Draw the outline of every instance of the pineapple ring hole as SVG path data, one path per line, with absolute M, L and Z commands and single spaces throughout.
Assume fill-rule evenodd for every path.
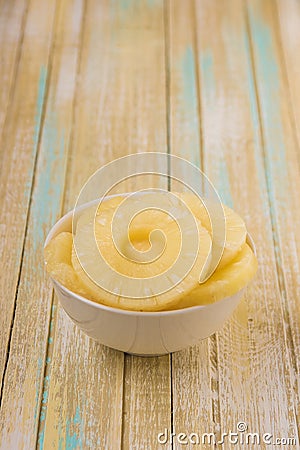
M 129 232 L 129 239 L 134 248 L 139 251 L 141 252 L 145 252 L 149 250 L 152 246 L 150 239 L 150 236 L 148 231 L 143 228 L 138 228 L 133 232 Z
M 130 229 L 128 235 L 128 240 L 126 240 L 122 247 L 122 254 L 128 259 L 134 262 L 141 263 L 151 263 L 161 257 L 166 247 L 166 239 L 164 233 L 158 229 L 154 229 L 150 230 L 144 227 L 139 227 L 134 229 Z

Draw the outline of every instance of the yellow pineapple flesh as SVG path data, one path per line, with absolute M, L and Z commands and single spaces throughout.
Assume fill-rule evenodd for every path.
M 176 308 L 184 308 L 192 306 L 201 305 L 212 303 L 235 294 L 245 286 L 254 276 L 257 270 L 257 259 L 248 244 L 244 244 L 242 248 L 231 263 L 224 267 L 218 268 L 206 282 L 198 285 L 195 289 L 183 296 L 176 306 Z
M 71 232 L 61 232 L 51 240 L 44 250 L 44 256 L 47 272 L 49 272 L 54 279 L 70 290 L 82 296 L 93 299 L 86 289 L 74 270 L 71 260 L 72 253 L 73 237 Z
M 225 219 L 225 236 L 224 249 L 218 268 L 222 268 L 232 261 L 245 243 L 247 232 L 246 226 L 242 218 L 234 211 L 226 205 L 222 205 Z M 212 235 L 212 231 L 211 222 L 208 211 L 202 201 L 195 194 L 188 192 L 177 194 L 183 199 L 196 217 L 200 220 L 202 224 L 209 232 Z M 218 236 L 212 236 L 213 239 L 216 240 Z M 219 245 L 222 246 L 224 242 L 220 242 Z
M 209 264 L 212 232 L 210 219 L 203 203 L 195 196 L 189 193 L 177 194 L 179 201 L 173 199 L 165 211 L 157 209 L 145 209 L 133 218 L 128 229 L 123 225 L 127 223 L 126 209 L 116 215 L 125 198 L 124 196 L 113 197 L 83 211 L 76 222 L 73 232 L 63 232 L 54 237 L 45 249 L 46 268 L 53 278 L 70 290 L 88 299 L 110 306 L 130 310 L 149 311 L 170 310 L 215 302 L 223 298 L 234 294 L 244 287 L 253 277 L 257 269 L 257 259 L 246 242 L 246 228 L 243 220 L 231 209 L 223 205 L 225 215 L 226 235 L 224 250 L 220 263 L 211 277 L 203 283 L 199 283 L 199 274 L 204 273 Z M 157 294 L 146 281 L 155 277 L 162 277 L 162 294 Z M 191 254 L 195 255 L 194 263 L 183 278 L 175 261 L 181 261 L 183 265 L 190 265 Z M 132 278 L 138 280 L 137 295 L 128 298 L 128 281 Z M 193 216 L 198 235 L 197 242 L 194 235 L 195 228 L 186 217 L 186 209 L 182 204 L 183 199 Z M 132 200 L 143 210 L 143 196 Z M 182 253 L 182 231 L 188 244 Z M 104 288 L 97 280 L 104 280 L 108 289 Z M 169 289 L 164 291 L 163 287 L 169 283 L 173 286 Z M 179 222 L 173 219 L 174 214 L 180 218 Z M 112 234 L 112 223 L 116 226 Z M 174 266 L 174 271 L 167 271 Z M 99 260 L 99 251 L 102 259 Z
M 173 263 L 180 257 L 182 263 L 188 263 L 194 250 L 195 243 L 191 236 L 186 254 L 182 254 L 181 243 L 181 232 L 175 220 L 163 211 L 157 210 L 146 210 L 137 215 L 130 224 L 129 231 L 129 239 L 126 239 L 127 231 L 124 226 L 127 222 L 126 212 L 117 219 L 117 229 L 114 237 L 111 229 L 115 208 L 107 208 L 95 217 L 95 223 L 91 221 L 76 232 L 75 240 L 76 252 L 73 248 L 72 259 L 73 267 L 87 289 L 103 303 L 119 308 L 151 311 L 165 309 L 167 305 L 174 305 L 183 293 L 191 290 L 196 286 L 199 275 L 205 267 L 210 254 L 211 240 L 208 232 L 201 226 L 200 221 L 195 220 L 200 245 L 195 254 L 194 265 L 185 277 L 181 278 Z M 136 284 L 136 298 L 129 298 L 127 294 L 129 281 L 132 277 L 141 281 Z M 151 285 L 144 280 L 161 276 L 161 293 L 154 292 Z M 107 289 L 103 289 L 94 282 L 97 278 L 106 281 Z M 143 251 L 157 256 L 143 261 Z M 176 198 L 175 203 L 170 205 L 174 211 L 181 206 Z M 187 223 L 184 232 L 187 237 L 192 231 Z M 184 211 L 180 210 L 179 214 L 184 221 Z M 166 291 L 164 287 L 169 283 L 172 287 Z M 115 243 L 116 235 L 120 237 L 119 242 Z M 133 199 L 132 202 L 138 201 L 140 207 L 142 201 Z M 131 258 L 137 254 L 140 255 L 138 259 Z M 103 262 L 99 257 L 99 250 L 103 258 Z M 174 272 L 168 272 L 171 266 Z M 120 244 L 117 251 L 115 244 Z M 95 245 L 94 239 L 96 239 L 97 247 Z

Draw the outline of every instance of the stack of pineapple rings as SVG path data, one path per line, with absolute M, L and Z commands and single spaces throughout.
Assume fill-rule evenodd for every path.
M 225 227 L 225 233 L 213 233 L 212 220 L 206 206 L 199 197 L 189 192 L 179 194 L 162 191 L 155 191 L 137 195 L 117 196 L 105 199 L 100 203 L 83 211 L 76 222 L 73 232 L 63 232 L 56 236 L 45 249 L 45 258 L 48 270 L 53 278 L 72 291 L 93 301 L 117 308 L 140 311 L 156 311 L 176 309 L 215 302 L 220 299 L 234 294 L 247 284 L 256 272 L 257 264 L 255 256 L 246 242 L 247 231 L 244 222 L 238 214 L 226 206 L 221 207 L 223 223 Z

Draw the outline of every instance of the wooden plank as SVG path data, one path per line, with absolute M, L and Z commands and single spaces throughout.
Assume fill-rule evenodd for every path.
M 271 215 L 274 232 L 274 242 L 279 283 L 289 360 L 292 377 L 292 389 L 294 394 L 298 424 L 300 419 L 300 357 L 300 326 L 298 318 L 300 309 L 298 300 L 300 292 L 299 278 L 300 274 L 299 263 L 300 245 L 298 237 L 298 232 L 300 224 L 300 213 L 298 205 L 298 193 L 300 185 L 299 143 L 294 125 L 292 105 L 289 100 L 289 92 L 282 52 L 282 48 L 278 33 L 279 29 L 278 17 L 273 2 L 265 1 L 262 6 L 259 2 L 255 1 L 248 4 L 248 9 L 259 100 L 262 123 L 264 146 L 264 156 Z M 294 89 L 292 83 L 289 88 Z
M 293 146 L 298 157 L 298 163 L 300 164 L 299 152 L 300 138 L 300 90 L 299 86 L 300 66 L 299 61 L 297 56 L 300 50 L 299 46 L 300 40 L 300 7 L 299 2 L 292 0 L 284 3 L 281 1 L 277 1 L 279 24 L 278 30 L 281 35 L 278 37 L 279 51 L 282 47 L 283 56 L 285 64 L 282 65 L 288 80 L 287 87 L 285 84 L 285 89 L 290 91 L 285 93 L 290 103 L 290 116 L 291 126 L 295 134 Z M 299 305 L 297 305 L 297 286 L 299 282 L 297 278 L 297 272 L 299 275 L 299 252 L 292 251 L 292 255 L 288 263 L 286 261 L 290 250 L 285 241 L 284 260 L 283 264 L 288 264 L 288 268 L 286 272 L 286 282 L 288 285 L 287 289 L 290 291 L 288 303 L 293 299 L 289 313 L 289 319 L 291 323 L 294 351 L 294 356 L 296 369 L 295 373 L 298 380 L 298 387 L 300 384 L 300 367 L 299 362 L 300 342 L 300 328 L 297 319 L 297 315 L 299 315 Z M 291 180 L 290 188 L 297 203 L 297 185 L 299 185 L 299 177 L 295 180 Z M 293 223 L 289 220 L 289 227 L 293 225 L 294 233 L 294 238 L 291 244 L 293 245 L 298 232 L 298 221 Z M 300 417 L 299 394 L 299 386 L 298 389 L 298 409 L 297 414 L 299 425 Z M 295 154 L 292 160 L 297 165 Z M 289 160 L 289 148 L 286 157 Z
M 264 162 L 258 108 L 256 101 L 250 49 L 243 4 L 240 0 L 225 3 L 205 0 L 197 3 L 197 19 L 202 121 L 205 171 L 219 191 L 224 202 L 235 207 L 245 219 L 249 230 L 253 236 L 258 249 L 259 272 L 255 282 L 248 289 L 244 300 L 239 306 L 232 319 L 216 336 L 217 367 L 215 373 L 217 390 L 213 393 L 219 397 L 219 432 L 235 431 L 239 421 L 245 421 L 249 432 L 269 432 L 278 437 L 290 435 L 292 426 L 296 427 L 295 416 L 295 401 L 292 390 L 293 380 L 289 351 L 290 341 L 284 330 L 286 326 L 282 309 L 273 239 L 266 177 L 264 171 Z M 191 392 L 195 392 L 202 380 L 195 376 L 195 385 L 191 384 Z
M 168 1 L 169 19 L 169 38 L 170 98 L 170 143 L 171 153 L 184 158 L 201 168 L 202 164 L 200 110 L 200 96 L 198 80 L 197 51 L 195 20 L 195 9 L 193 1 Z M 213 375 L 215 364 L 214 340 L 208 339 L 191 348 L 172 354 L 173 408 L 173 430 L 176 434 L 183 432 L 188 434 L 194 432 L 201 434 L 210 431 L 215 431 L 216 399 L 218 392 L 213 391 L 214 379 Z M 172 190 L 180 189 L 183 187 L 173 182 Z M 174 439 L 174 448 L 180 448 L 180 444 Z
M 136 81 L 142 97 L 134 112 L 131 120 L 135 121 L 140 117 L 140 126 L 137 132 L 136 139 L 144 144 L 144 151 L 160 151 L 165 152 L 167 148 L 166 111 L 165 99 L 166 95 L 165 87 L 166 79 L 164 36 L 164 6 L 162 1 L 157 0 L 153 2 L 128 1 L 129 6 L 126 13 L 122 13 L 123 26 L 119 25 L 119 43 L 126 41 L 132 50 L 132 55 L 126 55 L 126 67 L 132 66 L 136 74 Z M 158 446 L 158 434 L 171 427 L 171 394 L 170 361 L 169 356 L 154 358 L 143 358 L 126 355 L 125 362 L 125 381 L 124 388 L 122 448 L 127 449 L 135 448 L 140 449 L 154 448 Z M 127 68 L 126 81 L 127 86 L 132 86 L 131 73 Z M 135 144 L 132 151 L 139 151 L 143 149 Z M 135 29 L 138 25 L 138 32 L 130 33 L 129 27 Z M 130 136 L 135 140 L 135 135 L 131 131 Z M 162 187 L 167 188 L 167 184 L 163 182 Z M 165 448 L 170 448 L 168 444 Z
M 84 27 L 75 108 L 75 114 L 68 169 L 65 209 L 71 208 L 84 182 L 98 167 L 114 158 L 136 151 L 165 150 L 165 121 L 164 92 L 160 92 L 164 85 L 164 71 L 153 70 L 154 64 L 160 67 L 163 51 L 157 30 L 161 30 L 162 8 L 136 2 L 93 2 L 88 3 L 84 19 Z M 131 443 L 135 442 L 138 448 L 142 448 L 142 442 L 153 442 L 158 431 L 170 417 L 169 392 L 168 357 L 142 364 L 140 359 L 126 356 L 125 389 L 123 394 L 123 373 L 124 355 L 100 345 L 83 335 L 66 317 L 59 305 L 55 304 L 55 314 L 48 356 L 52 362 L 50 378 L 46 381 L 47 400 L 43 409 L 46 416 L 40 435 L 40 447 L 47 448 L 71 447 L 119 449 L 123 439 L 124 448 L 133 448 Z M 122 437 L 122 407 L 124 403 L 124 428 Z M 144 400 L 149 396 L 153 399 L 153 404 Z M 157 393 L 157 386 L 161 386 L 161 393 Z M 144 383 L 148 376 L 152 382 Z M 158 373 L 164 369 L 164 377 Z M 161 94 L 157 103 L 157 92 Z
M 200 115 L 198 76 L 197 65 L 195 60 L 197 49 L 195 38 L 196 34 L 194 17 L 195 11 L 194 4 L 190 0 L 184 4 L 178 0 L 172 1 L 168 0 L 169 18 L 169 47 L 170 69 L 170 139 L 172 153 L 187 159 L 201 169 L 201 133 L 199 113 Z
M 297 63 L 292 34 L 284 37 L 284 28 L 299 8 L 290 0 L 283 20 L 283 5 L 278 1 L 281 35 L 274 1 L 249 1 L 250 38 L 243 1 L 234 0 L 225 4 L 216 0 L 195 2 L 196 15 L 191 2 L 166 1 L 165 20 L 169 55 L 166 94 L 163 37 L 163 7 L 161 2 L 89 2 L 82 23 L 83 3 L 77 0 L 64 0 L 57 11 L 56 44 L 47 76 L 50 80 L 47 107 L 44 118 L 43 104 L 47 89 L 44 72 L 41 78 L 40 103 L 37 98 L 39 63 L 48 64 L 54 3 L 43 16 L 45 5 L 30 4 L 18 72 L 14 66 L 17 56 L 10 55 L 6 65 L 10 77 L 16 76 L 16 91 L 12 79 L 4 78 L 12 93 L 3 96 L 4 109 L 11 97 L 1 149 L 3 156 L 1 197 L 5 205 L 0 228 L 6 238 L 2 243 L 6 266 L 1 293 L 4 309 L 1 346 L 4 366 L 11 318 L 14 322 L 2 394 L 0 448 L 34 448 L 41 407 L 38 448 L 157 448 L 157 433 L 165 430 L 190 433 L 235 431 L 238 420 L 245 420 L 249 432 L 271 432 L 277 437 L 296 434 L 299 411 L 298 381 L 299 377 L 299 244 L 296 239 L 299 222 L 296 193 L 299 189 L 297 95 Z M 172 357 L 173 392 L 171 396 L 169 357 L 146 359 L 128 356 L 123 356 L 88 339 L 71 323 L 55 300 L 50 318 L 51 287 L 48 279 L 41 281 L 42 244 L 45 234 L 59 214 L 67 159 L 67 150 L 70 145 L 64 210 L 71 208 L 82 184 L 97 167 L 117 156 L 141 150 L 166 150 L 166 95 L 171 95 L 168 120 L 169 150 L 203 166 L 227 203 L 231 204 L 244 216 L 257 245 L 260 268 L 259 275 L 231 320 L 216 336 Z M 18 281 L 23 239 L 30 196 L 30 210 L 21 275 Z M 79 47 L 81 52 L 76 102 L 72 110 Z M 31 183 L 42 122 L 43 126 L 32 194 Z M 173 429 L 170 420 L 170 403 L 173 396 Z M 83 42 L 79 44 L 81 24 L 85 26 Z M 18 285 L 16 309 L 13 313 L 13 299 Z M 29 57 L 37 46 L 37 57 L 33 61 Z M 22 19 L 18 12 L 14 19 L 19 25 Z M 47 354 L 46 348 L 49 319 L 50 329 Z M 198 152 L 203 138 L 204 155 Z M 18 109 L 24 97 L 24 111 Z
M 300 53 L 300 5 L 298 1 L 294 0 L 290 0 L 286 1 L 282 0 L 277 0 L 277 9 L 279 20 L 278 35 L 279 47 L 281 42 L 284 61 L 282 63 L 283 70 L 287 77 L 289 90 L 288 95 L 289 101 L 291 106 L 290 109 L 292 125 L 294 129 L 298 143 L 300 142 L 300 88 L 299 84 L 300 72 L 300 64 L 299 59 L 295 56 Z
M 0 132 L 1 134 L 5 120 L 8 104 L 11 97 L 12 91 L 14 84 L 16 72 L 23 40 L 24 31 L 26 19 L 27 0 L 18 0 L 17 1 L 3 2 L 0 6 L 0 58 L 1 63 L 0 80 L 0 84 L 1 88 L 0 93 Z
M 55 4 L 52 0 L 46 8 L 37 1 L 32 1 L 30 5 L 24 33 L 24 37 L 13 94 L 8 108 L 6 122 L 1 144 L 2 161 L 0 171 L 1 184 L 0 189 L 2 204 L 0 213 L 1 247 L 1 254 L 5 272 L 0 281 L 0 295 L 2 324 L 0 334 L 0 378 L 2 379 L 6 361 L 6 353 L 8 348 L 14 313 L 15 296 L 17 287 L 23 248 L 23 242 L 26 225 L 28 208 L 31 192 L 31 187 L 35 164 L 45 95 L 48 62 L 52 32 Z M 40 39 L 33 39 L 38 35 Z
M 43 256 L 43 244 L 49 226 L 58 218 L 61 206 L 72 117 L 73 97 L 75 86 L 76 68 L 82 9 L 81 3 L 76 1 L 65 1 L 59 3 L 56 20 L 54 55 L 51 60 L 47 106 L 43 123 L 39 154 L 36 167 L 25 246 L 17 298 L 14 324 L 10 346 L 10 354 L 5 376 L 2 401 L 2 430 L 0 447 L 8 449 L 13 448 L 26 449 L 35 447 L 39 423 L 40 402 L 44 405 L 46 397 L 42 392 L 44 377 L 44 364 L 51 362 L 45 361 L 48 338 L 47 334 L 51 309 L 52 288 L 48 278 L 44 279 Z M 41 15 L 35 16 L 35 20 L 43 21 Z M 34 55 L 35 41 L 30 45 Z M 38 39 L 41 39 L 41 33 L 38 29 Z M 43 13 L 48 17 L 49 10 Z
M 66 316 L 56 299 L 53 308 L 53 321 L 50 331 L 46 373 L 41 411 L 41 420 L 38 444 L 38 448 L 96 448 L 103 445 L 104 449 L 114 438 L 118 443 L 121 421 L 123 358 L 121 354 L 102 347 L 82 334 Z M 95 97 L 83 95 L 84 86 L 92 80 L 87 78 L 90 74 L 88 64 L 93 64 L 99 47 L 88 47 L 89 26 L 99 19 L 98 15 L 102 10 L 92 5 L 89 11 L 85 10 L 81 19 L 82 32 L 80 42 L 77 37 L 75 48 L 79 49 L 81 58 L 80 62 L 81 67 L 78 73 L 75 103 L 75 123 L 73 118 L 69 125 L 73 127 L 71 140 L 69 144 L 70 152 L 68 171 L 72 176 L 76 170 L 84 179 L 78 179 L 69 192 L 75 197 L 78 193 L 81 184 L 90 174 L 88 170 L 90 166 L 83 164 L 85 157 L 85 147 L 81 147 L 79 134 L 83 132 L 87 135 L 86 121 L 81 122 L 82 114 L 88 114 L 94 105 Z M 101 42 L 101 32 L 97 29 L 91 38 L 97 42 Z M 98 155 L 96 147 L 95 154 L 90 151 L 89 160 L 91 165 Z M 66 18 L 70 13 L 73 5 L 69 4 L 66 8 Z M 72 206 L 69 201 L 65 201 L 63 208 L 68 209 Z M 94 95 L 102 84 L 94 83 Z M 62 80 L 62 89 L 66 89 L 66 79 Z M 69 70 L 66 61 L 65 70 Z M 82 122 L 82 127 L 77 127 Z
M 170 371 L 169 356 L 153 357 L 141 357 L 126 355 L 125 359 L 124 388 L 122 449 L 141 449 L 160 448 L 158 440 L 159 433 L 164 433 L 166 429 L 171 430 L 171 420 Z M 168 449 L 172 447 L 169 444 L 162 447 Z

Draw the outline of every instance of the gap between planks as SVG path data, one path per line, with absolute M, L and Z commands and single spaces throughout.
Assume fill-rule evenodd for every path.
M 281 307 L 282 316 L 284 325 L 283 330 L 287 351 L 289 358 L 289 366 L 293 368 L 294 373 L 298 373 L 297 364 L 297 357 L 295 345 L 291 328 L 291 320 L 288 305 L 288 290 L 283 267 L 281 242 L 279 230 L 279 225 L 274 210 L 270 191 L 271 189 L 270 181 L 266 174 L 268 173 L 268 158 L 266 147 L 266 142 L 264 136 L 264 123 L 259 94 L 257 69 L 254 52 L 253 33 L 250 22 L 249 13 L 249 0 L 243 0 L 244 4 L 244 9 L 245 21 L 249 42 L 250 56 L 250 60 L 252 71 L 252 75 L 255 91 L 255 97 L 256 107 L 259 119 L 259 132 L 264 170 L 267 189 L 267 198 L 269 207 L 272 230 L 272 236 L 276 271 L 280 297 L 284 307 Z M 280 59 L 280 66 L 279 70 L 282 70 L 282 76 L 285 83 L 288 94 L 288 109 L 292 126 L 292 138 L 299 149 L 299 145 L 297 137 L 295 120 L 291 100 L 289 83 L 283 50 L 282 40 L 279 33 L 278 10 L 277 2 L 274 1 L 272 11 L 273 25 L 272 29 L 275 35 L 278 52 Z M 299 430 L 299 418 L 294 404 L 294 416 L 297 427 Z M 296 399 L 299 395 L 296 389 L 297 383 L 293 389 Z
M 245 8 L 245 21 L 247 29 L 247 33 L 249 38 L 249 44 L 254 86 L 255 86 L 255 91 L 256 105 L 259 118 L 259 122 L 260 126 L 259 133 L 261 141 L 261 145 L 265 175 L 268 170 L 268 157 L 265 149 L 266 145 L 264 137 L 264 127 L 257 82 L 256 67 L 253 46 L 253 40 L 247 4 L 247 0 L 244 0 Z M 282 266 L 281 251 L 276 250 L 278 241 L 280 243 L 278 228 L 278 223 L 273 211 L 272 202 L 270 192 L 270 184 L 266 175 L 265 177 L 268 196 L 268 201 L 272 226 L 272 234 L 275 259 L 278 285 L 281 294 L 281 298 L 286 305 L 287 299 L 287 288 L 283 271 Z M 291 330 L 291 326 L 288 308 L 283 308 L 282 312 L 285 323 L 289 326 L 283 328 L 288 337 L 289 338 L 285 340 L 292 343 L 291 348 L 289 353 L 291 358 L 291 364 L 295 371 L 297 371 L 296 362 L 296 356 L 294 343 Z M 278 34 L 278 27 L 274 30 L 277 30 L 276 34 L 278 47 L 281 48 L 280 54 L 284 77 L 287 86 L 289 86 L 288 80 L 286 74 L 285 62 L 283 57 L 281 40 Z M 274 8 L 278 9 L 275 2 L 272 11 L 274 18 L 275 16 Z M 295 131 L 293 128 L 293 139 L 297 142 Z M 289 112 L 291 108 L 290 95 L 289 97 Z
M 25 223 L 25 227 L 22 245 L 21 257 L 14 299 L 14 305 L 7 347 L 6 356 L 1 384 L 0 397 L 0 410 L 1 406 L 6 374 L 10 353 L 10 349 L 15 317 L 17 305 L 18 293 L 21 277 L 23 265 L 24 254 L 30 214 L 31 208 L 33 191 L 35 182 L 36 170 L 39 153 L 40 144 L 44 122 L 47 102 L 49 89 L 49 81 L 51 73 L 51 62 L 53 54 L 53 33 L 55 29 L 57 6 L 57 0 L 56 2 L 54 17 L 51 30 L 52 38 L 46 67 L 48 68 L 47 72 L 45 89 L 43 99 L 41 118 L 39 127 L 36 151 L 34 158 L 32 176 L 31 180 L 29 198 Z M 16 66 L 13 85 L 15 84 L 19 66 L 19 62 L 23 43 L 26 20 L 21 21 L 24 22 L 24 28 L 21 37 L 22 40 L 19 47 L 20 49 L 18 56 L 19 60 Z M 28 7 L 30 0 L 28 0 L 27 6 L 24 14 L 27 18 Z M 12 87 L 10 92 L 13 92 Z M 5 127 L 5 122 L 3 128 Z

